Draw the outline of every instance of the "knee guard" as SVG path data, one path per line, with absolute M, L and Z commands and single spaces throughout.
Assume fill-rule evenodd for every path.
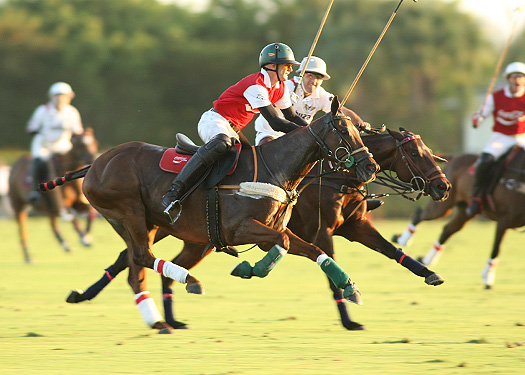
M 198 157 L 208 166 L 212 165 L 225 153 L 230 150 L 233 145 L 232 139 L 228 136 L 224 134 L 219 134 L 214 137 L 207 143 L 199 148 L 197 152 Z

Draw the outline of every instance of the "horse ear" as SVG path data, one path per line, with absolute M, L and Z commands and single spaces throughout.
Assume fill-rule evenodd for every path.
M 340 105 L 339 101 L 337 96 L 334 96 L 332 100 L 331 108 L 331 112 L 334 117 L 336 115 Z
M 400 132 L 407 132 L 408 130 L 403 127 L 401 127 L 399 128 Z
M 394 131 L 391 130 L 387 128 L 388 133 L 395 139 L 400 140 L 404 138 L 403 136 L 400 132 Z

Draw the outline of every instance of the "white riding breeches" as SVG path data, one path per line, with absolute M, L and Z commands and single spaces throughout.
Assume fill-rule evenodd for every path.
M 212 138 L 218 134 L 224 134 L 230 137 L 239 138 L 238 134 L 234 131 L 230 125 L 229 121 L 227 120 L 218 113 L 212 110 L 208 110 L 202 114 L 201 118 L 198 124 L 198 133 L 200 137 L 205 143 L 209 142 Z
M 501 156 L 512 147 L 515 145 L 519 145 L 520 147 L 525 148 L 525 133 L 511 136 L 503 134 L 498 132 L 494 132 L 489 143 L 487 145 L 482 152 L 487 153 L 493 155 L 497 159 Z

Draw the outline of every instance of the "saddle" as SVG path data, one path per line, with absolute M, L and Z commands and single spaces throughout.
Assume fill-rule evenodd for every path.
M 179 133 L 176 136 L 177 142 L 176 146 L 165 151 L 160 161 L 159 166 L 162 170 L 173 173 L 179 173 L 191 157 L 196 153 L 200 146 L 196 145 L 190 138 L 183 134 Z M 233 147 L 218 161 L 211 166 L 204 181 L 200 187 L 204 189 L 209 189 L 217 185 L 225 176 L 233 173 L 236 168 L 241 149 L 241 143 L 235 143 Z

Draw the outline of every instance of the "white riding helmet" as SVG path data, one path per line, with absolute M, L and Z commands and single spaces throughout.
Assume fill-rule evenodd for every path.
M 313 56 L 311 56 L 306 68 L 305 72 L 315 73 L 319 74 L 323 76 L 323 80 L 327 80 L 331 78 L 326 71 L 326 63 L 320 58 Z M 298 70 L 297 71 L 298 74 L 301 74 L 306 64 L 307 56 L 302 61 Z
M 514 73 L 518 73 L 525 74 L 525 64 L 521 62 L 512 62 L 506 67 L 505 72 L 505 77 L 507 77 L 511 74 Z
M 69 95 L 72 99 L 75 95 L 70 85 L 64 82 L 57 82 L 53 84 L 52 84 L 48 92 L 50 97 L 56 95 L 64 94 L 65 95 Z

